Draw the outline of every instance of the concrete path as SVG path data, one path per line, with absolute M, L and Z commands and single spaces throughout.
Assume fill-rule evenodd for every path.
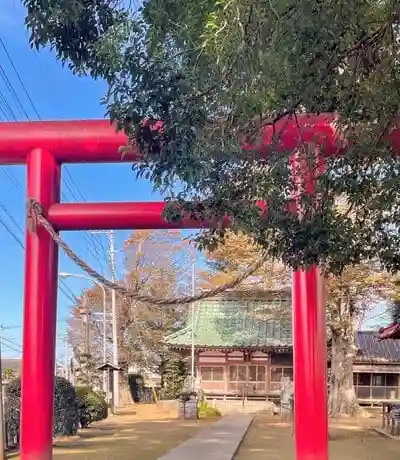
M 253 420 L 254 415 L 248 414 L 237 414 L 227 416 L 200 431 L 197 435 L 172 450 L 157 460 L 203 460 L 209 458 L 213 460 L 232 460 Z

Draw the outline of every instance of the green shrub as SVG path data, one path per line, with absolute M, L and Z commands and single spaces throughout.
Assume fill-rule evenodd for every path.
M 73 386 L 68 380 L 62 377 L 56 377 L 55 380 L 54 406 L 53 419 L 54 435 L 70 435 L 76 433 L 79 427 L 79 420 L 77 395 Z
M 205 401 L 201 401 L 198 406 L 198 414 L 199 418 L 208 418 L 221 417 L 221 412 L 217 409 L 211 406 L 206 402 Z
M 78 407 L 76 394 L 74 388 L 69 381 L 61 377 L 55 377 L 54 395 L 53 430 L 54 436 L 65 435 L 72 435 L 77 432 L 79 425 Z M 8 383 L 5 388 L 5 419 L 8 431 L 10 437 L 19 438 L 20 411 L 21 389 L 21 382 L 20 378 L 15 378 Z
M 77 387 L 76 391 L 78 402 L 79 421 L 81 428 L 87 427 L 93 422 L 105 419 L 108 415 L 108 407 L 104 397 L 90 388 L 86 387 Z
M 4 409 L 5 413 L 4 415 L 7 426 L 7 434 L 10 439 L 14 439 L 18 441 L 19 437 L 20 419 L 20 406 L 21 386 L 19 378 L 15 378 L 9 382 L 5 387 L 5 398 Z
M 168 399 L 178 399 L 184 387 L 184 385 L 187 375 L 187 370 L 186 365 L 182 358 L 178 357 L 179 358 L 171 358 L 165 362 L 163 372 L 163 382 L 164 386 L 163 391 L 163 398 Z

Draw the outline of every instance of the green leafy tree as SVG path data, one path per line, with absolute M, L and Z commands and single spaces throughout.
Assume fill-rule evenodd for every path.
M 199 235 L 199 243 L 211 249 L 224 239 L 225 231 L 219 223 L 228 212 L 232 217 L 231 228 L 245 232 L 274 258 L 278 257 L 291 266 L 316 262 L 325 263 L 330 271 L 341 271 L 344 266 L 377 257 L 387 269 L 397 270 L 400 265 L 398 226 L 399 222 L 399 164 L 387 139 L 399 113 L 400 78 L 399 51 L 400 12 L 397 0 L 346 0 L 310 2 L 306 0 L 145 0 L 140 8 L 112 0 L 54 0 L 50 1 L 22 0 L 27 9 L 26 21 L 32 46 L 53 48 L 61 62 L 67 63 L 74 73 L 105 79 L 108 89 L 103 101 L 112 120 L 129 135 L 133 147 L 141 149 L 142 161 L 134 167 L 138 175 L 151 179 L 156 189 L 168 192 L 179 179 L 183 185 L 179 192 L 169 196 L 168 219 L 181 219 L 182 208 L 196 216 L 214 218 L 216 227 Z M 289 211 L 292 185 L 289 152 L 280 152 L 276 141 L 264 156 L 254 146 L 259 144 L 260 127 L 267 125 L 279 136 L 279 122 L 288 115 L 295 130 L 299 116 L 304 112 L 339 112 L 336 127 L 349 148 L 345 157 L 331 156 L 325 160 L 325 171 L 317 180 L 318 205 L 307 196 L 302 198 L 306 211 L 300 220 Z M 308 169 L 316 168 L 313 146 L 299 142 L 298 147 Z M 350 212 L 337 212 L 337 197 L 345 197 Z M 257 200 L 268 200 L 268 215 L 261 215 Z

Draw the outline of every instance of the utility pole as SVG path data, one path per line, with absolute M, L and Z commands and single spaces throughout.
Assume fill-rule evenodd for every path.
M 87 309 L 83 312 L 84 317 L 85 327 L 85 329 L 84 352 L 87 358 L 89 357 L 90 353 L 90 330 L 89 313 Z
M 64 344 L 64 375 L 66 379 L 66 380 L 70 380 L 69 372 L 68 353 L 68 343 L 66 338 L 65 337 Z
M 2 345 L 1 336 L 0 339 L 0 460 L 4 460 L 5 458 L 5 425 L 4 414 L 3 393 L 3 380 L 2 357 Z
M 119 367 L 118 339 L 117 315 L 116 300 L 116 294 L 115 290 L 111 290 L 111 302 L 112 324 L 113 353 L 113 362 L 114 366 Z M 110 263 L 111 279 L 114 283 L 116 281 L 115 264 L 115 246 L 114 231 L 112 230 L 108 232 L 109 245 Z M 119 372 L 113 372 L 113 398 L 114 408 L 117 408 L 119 405 Z
M 113 348 L 112 347 L 113 366 L 119 367 L 118 338 L 117 312 L 116 301 L 116 294 L 115 290 L 111 290 L 111 305 L 112 327 L 112 336 Z M 113 229 L 108 231 L 94 231 L 90 233 L 102 233 L 108 236 L 109 250 L 109 257 L 111 277 L 112 282 L 116 282 L 115 252 L 116 254 L 115 245 L 115 235 Z M 114 409 L 119 406 L 119 374 L 116 370 L 113 374 L 113 395 Z M 104 333 L 106 333 L 105 329 Z
M 83 364 L 86 383 L 87 385 L 91 386 L 92 382 L 92 366 L 90 348 L 90 327 L 91 311 L 87 309 L 86 304 L 80 310 L 80 312 L 83 317 L 85 327 L 84 334 L 84 355 L 83 353 L 84 360 Z
M 195 377 L 195 330 L 196 324 L 195 317 L 196 309 L 195 304 L 193 301 L 191 305 L 192 325 L 191 348 L 191 370 L 192 390 L 194 391 L 196 386 Z M 195 296 L 196 286 L 195 278 L 196 274 L 196 261 L 195 248 L 193 244 L 192 267 L 191 265 L 192 273 L 192 296 Z

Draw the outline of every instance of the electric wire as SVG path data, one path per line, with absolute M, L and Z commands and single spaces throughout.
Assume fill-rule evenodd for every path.
M 16 103 L 17 104 L 15 104 L 23 118 L 25 116 L 27 120 L 29 120 L 29 116 L 22 103 L 19 97 L 9 79 L 3 67 L 0 62 L 0 76 L 9 92 L 14 96 Z
M 0 224 L 10 235 L 19 246 L 23 249 L 24 249 L 24 246 L 22 242 L 18 237 L 12 230 L 4 220 L 0 217 Z
M 83 232 L 83 236 L 87 244 L 87 247 L 93 257 L 102 268 L 105 269 L 104 258 L 105 248 L 101 239 L 98 235 L 89 235 Z M 28 100 L 38 119 L 41 119 L 39 112 L 33 101 L 13 60 L 4 41 L 0 36 L 0 45 L 7 57 Z M 30 118 L 4 69 L 0 63 L 0 75 L 5 83 L 11 95 L 14 96 L 14 104 L 19 107 L 29 121 Z M 63 177 L 63 181 L 71 195 L 78 201 L 85 200 L 80 190 L 68 169 L 64 168 L 66 173 Z M 16 121 L 17 117 L 13 109 L 7 100 L 4 94 L 0 90 L 0 117 Z M 17 178 L 7 169 L 1 168 L 3 173 L 18 190 L 24 190 Z M 93 242 L 96 238 L 104 252 L 99 251 L 98 245 Z M 4 228 L 6 224 L 2 220 L 2 224 Z M 11 214 L 7 211 L 8 218 Z M 68 202 L 67 197 L 64 196 Z
M 14 351 L 20 353 L 22 352 L 22 350 L 12 346 L 13 345 L 11 345 L 7 343 L 2 342 L 2 347 L 8 350 Z M 5 338 L 1 338 L 2 340 Z
M 103 242 L 99 235 L 94 235 L 83 232 L 83 236 L 88 244 L 88 248 L 92 256 L 102 268 L 103 270 L 106 268 L 103 261 L 106 250 Z M 38 119 L 42 120 L 38 110 L 29 93 L 18 70 L 15 65 L 6 45 L 4 40 L 0 36 L 0 44 L 6 55 L 20 83 L 22 88 L 32 107 Z M 86 201 L 77 184 L 76 183 L 67 167 L 65 165 L 64 169 L 67 177 L 63 176 L 63 181 L 74 199 L 77 201 Z M 21 106 L 22 104 L 17 94 L 4 70 L 3 73 L 10 89 L 17 99 L 18 102 Z M 93 240 L 97 240 L 103 251 L 103 255 L 98 249 Z M 13 119 L 16 120 L 17 118 L 10 107 L 11 114 Z M 25 112 L 29 121 L 30 119 L 25 110 Z M 74 191 L 75 188 L 76 194 Z
M 0 217 L 0 223 L 15 241 L 22 250 L 25 250 L 25 246 L 23 242 L 21 240 L 4 220 Z M 63 285 L 58 287 L 64 295 L 71 300 L 74 304 L 76 301 L 76 296 L 63 279 L 60 279 L 60 283 Z M 23 231 L 19 224 L 15 222 L 17 229 L 22 233 L 24 232 Z
M 20 343 L 16 342 L 16 341 L 2 335 L 1 334 L 0 338 L 2 342 L 2 345 L 9 344 L 10 344 L 16 348 L 18 348 L 20 352 L 22 348 L 22 347 Z
M 0 36 L 0 44 L 2 47 L 19 81 L 28 100 L 38 119 L 40 119 L 40 116 L 36 107 L 18 71 L 4 42 L 2 38 Z
M 22 235 L 23 237 L 23 231 L 22 229 L 11 213 L 9 212 L 7 207 L 6 207 L 2 201 L 0 201 L 0 207 L 6 215 L 14 225 L 17 229 Z

